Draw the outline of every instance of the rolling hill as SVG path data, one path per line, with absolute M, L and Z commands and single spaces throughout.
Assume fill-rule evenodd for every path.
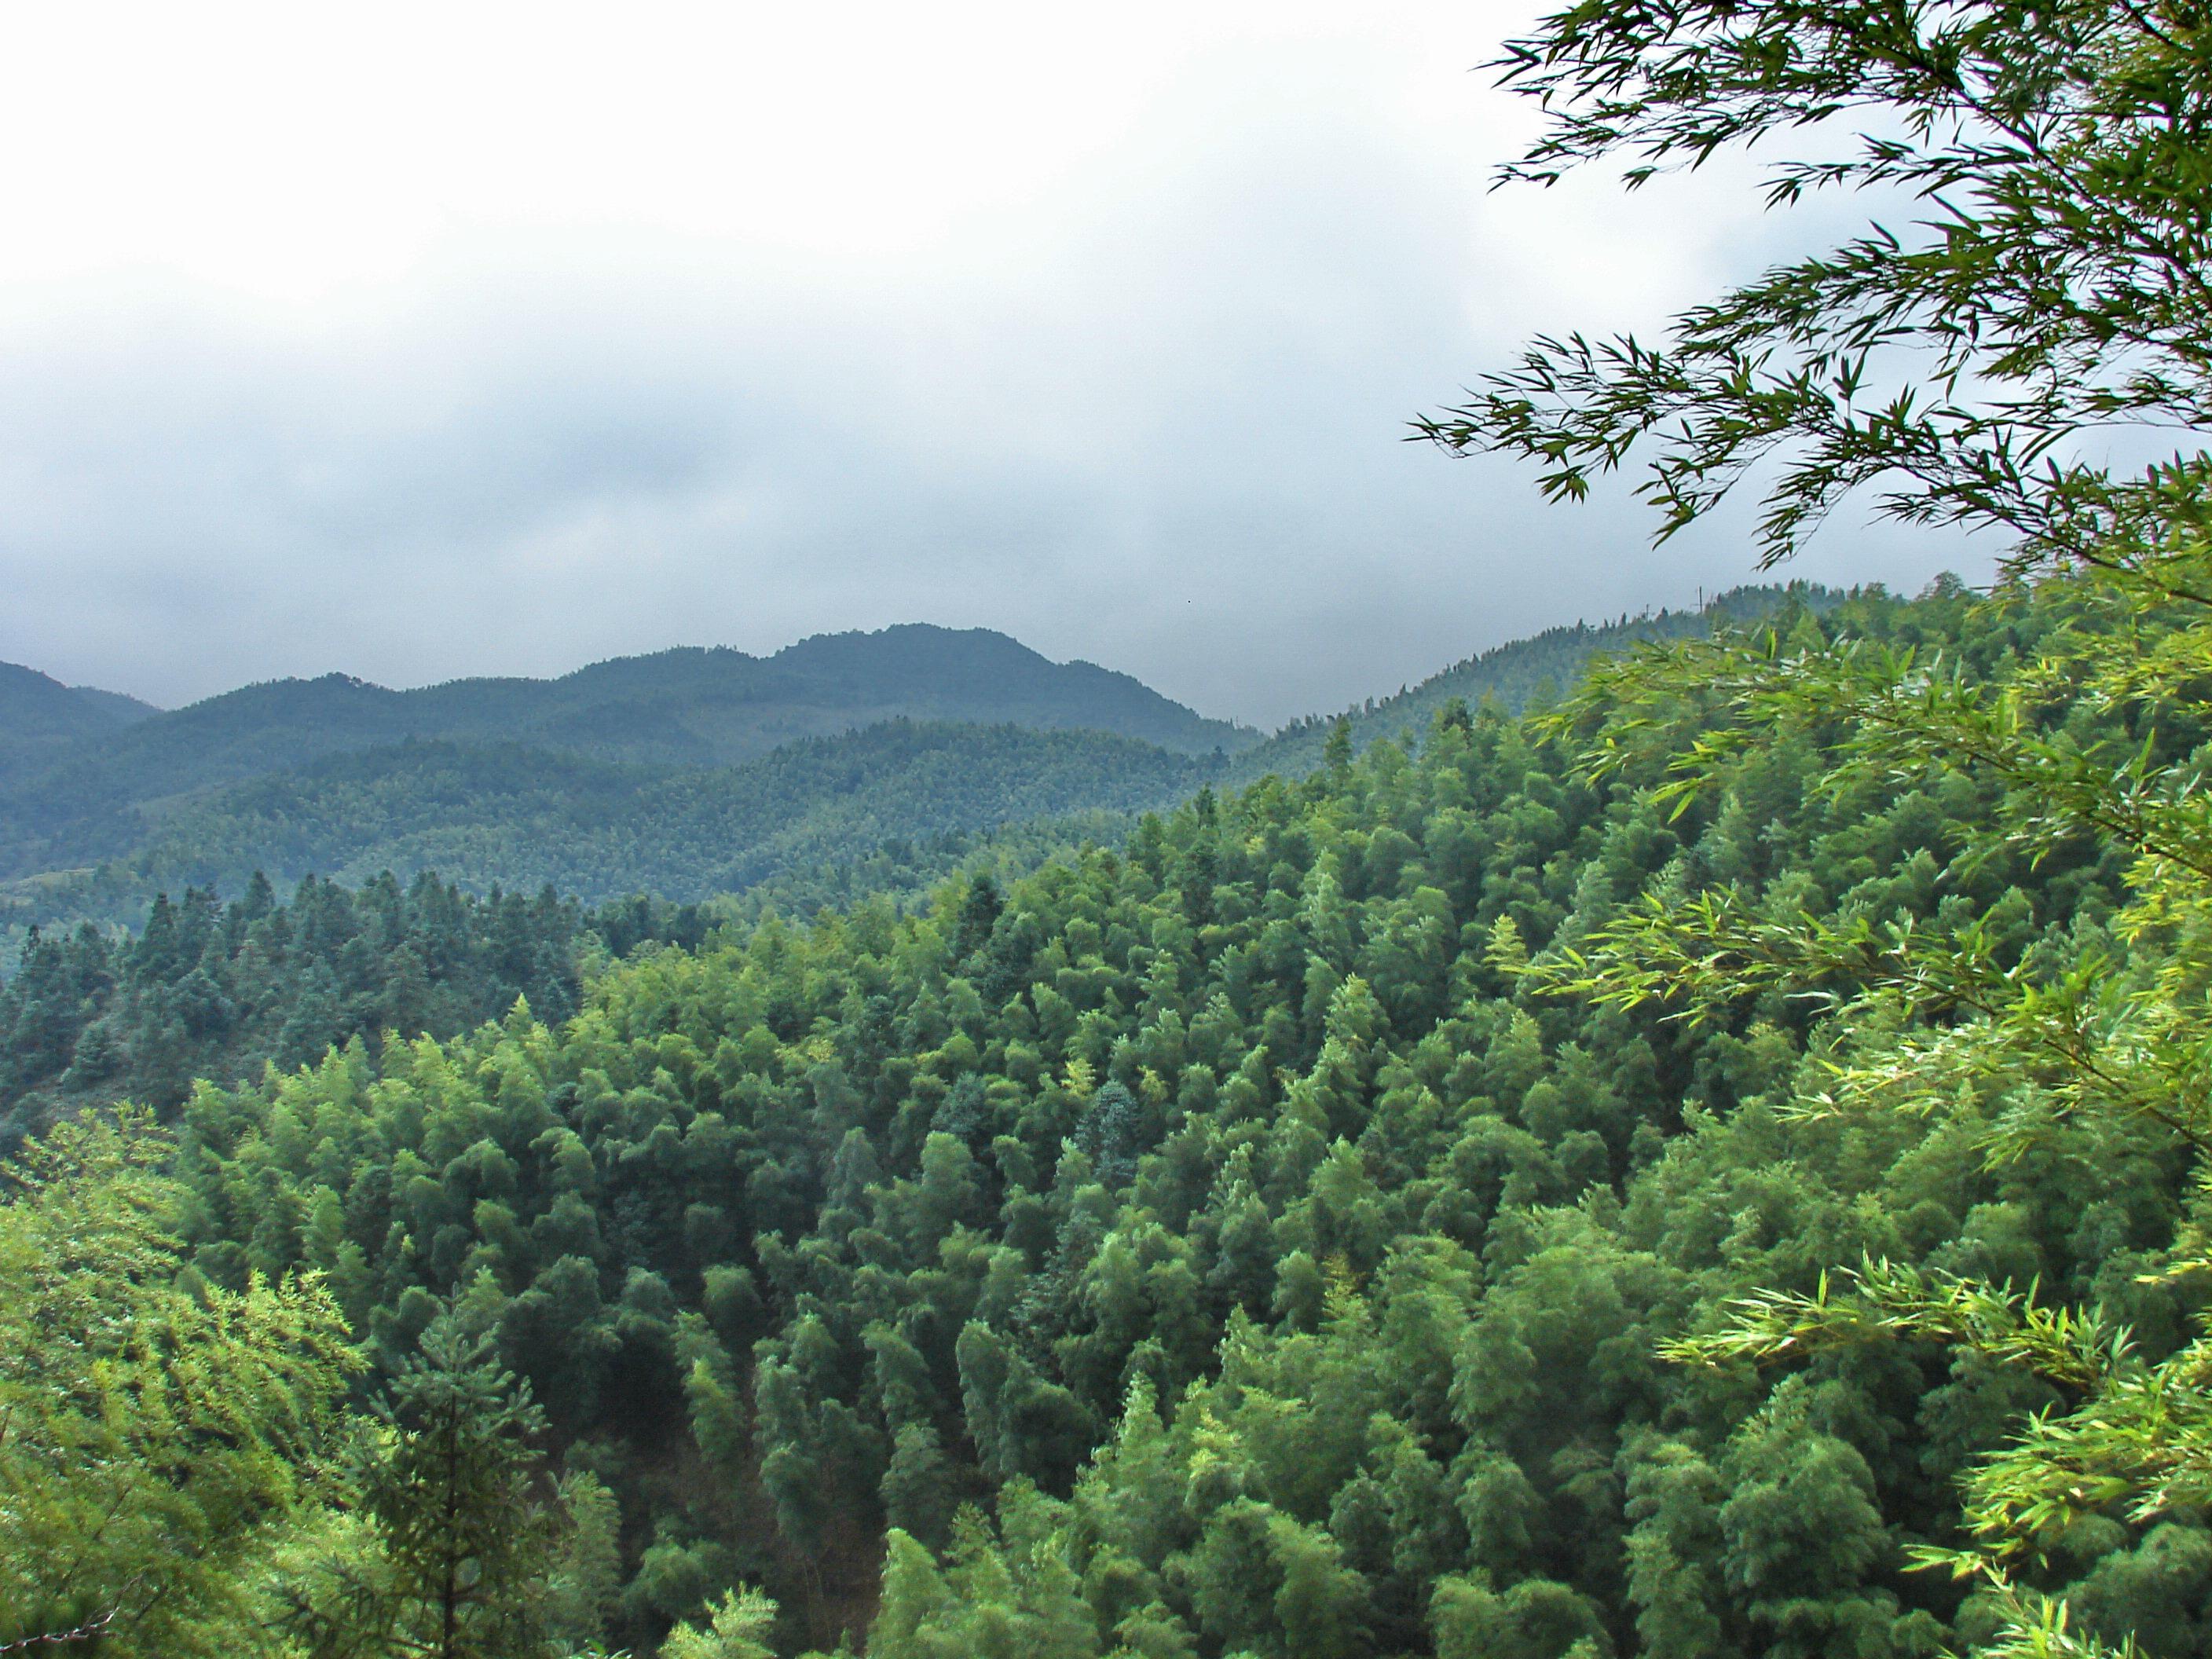
M 1199 715 L 1129 678 L 1084 662 L 1057 664 L 1001 634 L 915 625 L 811 638 L 764 659 L 727 649 L 683 648 L 598 664 L 554 680 L 479 678 L 400 692 L 344 675 L 263 683 L 131 722 L 30 670 L 8 671 L 39 719 L 0 790 L 0 879 L 113 858 L 145 845 L 152 830 L 227 787 L 279 775 L 333 757 L 414 742 L 520 745 L 548 754 L 631 767 L 712 769 L 752 760 L 783 745 L 896 720 L 1103 732 L 1190 757 L 1249 746 L 1259 732 Z
M 1744 586 L 1722 593 L 1696 609 L 1662 610 L 1606 623 L 1579 622 L 1504 644 L 1464 659 L 1410 687 L 1346 711 L 1355 750 L 1363 750 L 1379 738 L 1425 731 L 1436 711 L 1455 697 L 1473 707 L 1492 698 L 1510 713 L 1522 713 L 1540 696 L 1570 690 L 1592 659 L 1626 652 L 1642 643 L 1705 636 L 1717 625 L 1749 625 L 1793 603 L 1826 612 L 1845 599 L 1842 591 L 1802 583 Z M 1315 716 L 1287 725 L 1271 737 L 1229 757 L 1222 771 L 1225 781 L 1242 784 L 1273 772 L 1298 776 L 1317 769 L 1334 716 Z
M 625 764 L 514 744 L 407 743 L 336 757 L 226 790 L 173 813 L 123 860 L 146 890 L 202 886 L 236 892 L 257 869 L 287 882 L 312 872 L 354 885 L 386 869 L 409 873 L 431 868 L 471 889 L 552 887 L 592 903 L 635 892 L 702 896 L 741 890 L 786 871 L 870 854 L 887 842 L 967 833 L 1093 809 L 1127 811 L 1173 804 L 1203 782 L 1211 763 L 1109 732 L 896 720 L 830 737 L 805 738 L 736 767 L 684 769 Z
M 688 648 L 603 663 L 556 680 L 476 679 L 401 693 L 337 675 L 252 686 L 171 714 L 119 712 L 23 670 L 45 716 L 48 763 L 28 781 L 0 787 L 0 939 L 76 918 L 135 923 L 156 892 L 194 885 L 236 893 L 257 869 L 285 884 L 312 872 L 356 884 L 388 867 L 404 878 L 429 869 L 475 890 L 551 886 L 592 902 L 640 891 L 684 902 L 754 890 L 798 908 L 864 890 L 914 890 L 956 863 L 1000 856 L 974 839 L 1018 838 L 1040 820 L 1079 821 L 1084 836 L 1116 840 L 1137 812 L 1170 804 L 1205 784 L 1313 772 L 1334 720 L 1300 720 L 1269 738 L 1197 715 L 1126 677 L 1083 664 L 1054 664 L 1001 635 L 914 627 L 814 638 L 769 658 Z M 1553 629 L 1466 659 L 1412 687 L 1347 711 L 1356 748 L 1427 725 L 1452 698 L 1521 708 L 1549 687 L 1570 687 L 1593 656 L 1759 617 L 1794 602 L 1824 611 L 1843 596 L 1803 586 L 1741 588 L 1701 608 Z
M 152 706 L 120 694 L 92 688 L 68 686 L 38 670 L 0 662 L 0 787 L 59 757 L 75 745 L 94 742 L 161 713 Z

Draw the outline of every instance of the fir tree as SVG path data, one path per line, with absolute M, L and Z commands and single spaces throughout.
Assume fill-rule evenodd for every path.
M 292 1625 L 316 1656 L 392 1656 L 392 1659 L 521 1659 L 550 1652 L 550 1581 L 557 1564 L 555 1519 L 532 1493 L 540 1462 L 529 1443 L 545 1425 L 528 1392 L 494 1360 L 489 1335 L 471 1332 L 450 1306 L 433 1318 L 379 1399 L 354 1470 L 355 1504 L 366 1530 L 366 1549 L 336 1556 L 293 1593 Z

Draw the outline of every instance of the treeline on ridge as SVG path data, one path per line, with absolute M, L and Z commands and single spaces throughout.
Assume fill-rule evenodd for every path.
M 310 872 L 356 884 L 388 868 L 406 876 L 429 868 L 468 888 L 534 891 L 545 884 L 595 903 L 643 891 L 696 899 L 742 891 L 786 875 L 872 855 L 886 842 L 928 841 L 1039 819 L 1155 808 L 1182 797 L 1211 774 L 1212 763 L 1107 732 L 888 721 L 841 736 L 801 739 L 737 768 L 677 769 L 630 766 L 520 745 L 418 742 L 333 757 L 171 808 L 150 827 L 130 813 L 103 821 L 89 839 L 47 842 L 37 856 L 77 873 L 14 884 L 0 901 L 0 921 L 13 909 L 19 926 L 78 919 L 139 921 L 153 893 L 192 885 L 238 892 L 257 870 L 287 881 Z

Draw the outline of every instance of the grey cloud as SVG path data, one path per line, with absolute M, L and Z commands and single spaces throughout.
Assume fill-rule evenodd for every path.
M 288 328 L 210 301 L 112 299 L 0 341 L 0 656 L 173 703 L 252 678 L 339 668 L 400 684 L 477 672 L 557 672 L 591 659 L 692 641 L 768 650 L 805 633 L 916 619 L 1002 628 L 1046 652 L 1122 667 L 1206 711 L 1268 723 L 1394 689 L 1476 649 L 1563 621 L 1688 600 L 1749 574 L 1739 522 L 1650 552 L 1647 520 L 1618 491 L 1576 511 L 1545 508 L 1525 473 L 1497 460 L 1457 462 L 1402 441 L 1408 416 L 1448 400 L 1544 308 L 1468 258 L 1468 227 L 1480 202 L 1466 173 L 1358 125 L 1283 107 L 1134 173 L 1102 173 L 926 267 L 819 280 L 675 241 L 608 251 L 551 239 L 465 245 L 371 314 Z M 1842 527 L 1798 574 L 1914 585 L 1963 550 Z

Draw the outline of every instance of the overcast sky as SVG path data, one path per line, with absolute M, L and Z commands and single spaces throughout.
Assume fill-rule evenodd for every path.
M 1717 526 L 1655 552 L 1631 503 L 1545 507 L 1526 469 L 1403 442 L 1407 418 L 1443 404 L 1534 330 L 1649 325 L 1790 247 L 1796 228 L 1762 218 L 1740 172 L 1624 199 L 1602 179 L 1491 195 L 1489 173 L 1528 131 L 1528 113 L 1473 70 L 1529 9 L 1517 3 L 1000 5 L 297 5 L 13 8 L 0 38 L 0 657 L 172 705 L 253 679 L 341 670 L 402 686 L 478 673 L 542 673 L 684 642 L 769 651 L 807 634 L 915 620 L 1005 629 L 1045 653 L 1121 668 L 1206 712 L 1267 724 L 1389 691 L 1486 646 L 1560 622 L 1688 602 L 1751 574 L 1740 526 Z M 1979 572 L 1955 544 L 1841 523 L 1792 574 L 1915 587 L 1943 565 Z

